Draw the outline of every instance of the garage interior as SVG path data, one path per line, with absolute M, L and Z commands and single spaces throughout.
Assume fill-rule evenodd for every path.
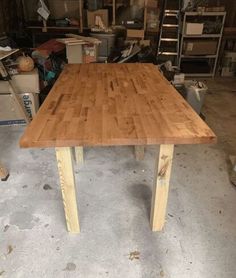
M 164 0 L 105 0 L 101 1 L 79 0 L 1 0 L 0 5 L 0 222 L 0 277 L 105 277 L 154 278 L 159 277 L 174 278 L 233 278 L 236 272 L 236 223 L 234 219 L 236 191 L 236 8 L 234 0 L 188 0 L 184 1 Z M 54 145 L 45 138 L 54 132 L 54 125 L 45 132 L 44 146 L 34 138 L 40 129 L 39 118 L 48 117 L 47 111 L 52 111 L 50 122 L 57 116 L 56 107 L 48 107 L 55 101 L 64 112 L 66 100 L 57 98 L 60 92 L 70 95 L 71 90 L 79 95 L 86 92 L 80 99 L 71 98 L 69 104 L 80 109 L 79 120 L 90 107 L 81 108 L 81 100 L 96 108 L 98 100 L 93 102 L 91 98 L 93 93 L 100 95 L 103 89 L 99 90 L 100 78 L 108 77 L 108 95 L 115 93 L 119 82 L 133 80 L 137 73 L 136 84 L 120 87 L 119 91 L 129 99 L 129 90 L 137 89 L 141 100 L 148 87 L 165 98 L 161 88 L 168 91 L 170 105 L 163 106 L 163 111 L 168 113 L 166 119 L 159 110 L 161 123 L 157 120 L 152 129 L 163 130 L 163 134 L 170 134 L 165 129 L 183 115 L 190 117 L 186 125 L 193 134 L 192 143 L 186 141 L 183 134 L 183 143 L 173 143 L 169 137 L 164 139 L 157 136 L 159 141 L 137 140 L 131 145 L 128 134 L 123 141 L 113 138 L 112 144 L 91 141 L 84 139 L 78 144 L 63 145 L 62 140 L 53 139 Z M 169 193 L 164 222 L 160 229 L 150 228 L 150 214 L 152 214 L 156 180 L 166 165 L 156 174 L 157 157 L 164 149 L 165 144 L 174 145 Z M 202 133 L 193 129 L 196 121 L 202 124 L 206 133 L 211 129 L 217 138 L 214 142 L 197 140 Z M 72 205 L 77 203 L 79 214 L 78 229 L 70 223 L 73 210 Z M 134 109 L 131 102 L 123 106 L 118 101 L 115 110 L 132 114 Z M 95 123 L 90 130 L 97 139 L 99 131 L 99 112 L 96 117 L 87 119 Z M 69 163 L 74 169 L 74 184 L 77 195 L 77 202 L 69 192 L 72 188 Z M 144 103 L 139 102 L 140 117 L 149 114 Z M 64 147 L 72 150 L 67 161 L 62 159 Z M 109 67 L 116 78 L 111 81 L 104 69 Z M 183 109 L 176 114 L 169 109 L 177 107 L 177 102 Z M 125 132 L 129 133 L 130 122 L 127 115 Z M 81 122 L 75 122 L 75 129 L 83 129 Z M 148 76 L 149 63 L 153 75 Z M 66 161 L 62 171 L 59 166 Z M 182 123 L 178 127 L 181 132 Z M 150 85 L 151 80 L 157 81 Z M 86 97 L 87 90 L 90 97 Z

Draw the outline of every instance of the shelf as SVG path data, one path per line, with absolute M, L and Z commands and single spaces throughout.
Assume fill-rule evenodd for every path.
M 231 34 L 235 35 L 236 33 L 236 27 L 225 27 L 224 30 L 223 34 L 226 35 L 233 35 Z
M 226 12 L 200 12 L 202 13 L 194 12 L 185 12 L 185 15 L 188 16 L 225 16 L 226 14 Z
M 190 76 L 195 77 L 214 77 L 214 73 L 185 73 L 185 76 L 188 77 Z
M 221 34 L 204 34 L 200 35 L 181 35 L 185 38 L 220 38 L 221 36 Z
M 158 52 L 158 55 L 167 55 L 174 56 L 178 56 L 178 53 L 176 52 L 168 52 L 170 51 L 166 52 L 168 51 L 164 51 L 162 52 Z
M 176 28 L 179 26 L 176 24 L 172 24 L 166 23 L 162 25 L 163 27 L 168 28 Z
M 167 13 L 173 13 L 178 14 L 179 12 L 179 10 L 176 10 L 172 9 L 174 10 L 170 9 L 166 9 L 165 11 L 165 15 Z
M 190 76 L 210 76 L 214 77 L 215 73 L 217 69 L 217 63 L 220 46 L 222 38 L 222 33 L 225 20 L 226 12 L 185 12 L 183 18 L 181 37 L 180 52 L 179 67 L 185 68 L 184 72 L 189 72 L 185 75 Z M 215 29 L 215 34 L 208 34 L 204 33 L 199 35 L 189 35 L 185 33 L 186 22 L 189 22 L 191 18 L 204 17 L 212 17 L 210 21 L 213 21 L 220 17 L 221 25 L 221 30 L 218 34 Z M 186 52 L 190 54 L 190 55 L 183 54 L 184 42 L 190 42 L 190 38 L 194 42 L 200 41 L 205 39 L 208 42 L 210 38 L 215 43 L 217 43 L 217 47 L 214 55 L 191 55 L 191 52 Z M 195 72 L 199 73 L 191 73 L 191 71 L 195 71 L 190 66 L 194 63 L 196 63 Z M 206 19 L 202 18 L 202 22 Z M 209 70 L 205 70 L 208 66 Z M 204 65 L 205 62 L 209 65 Z
M 195 58 L 202 58 L 200 59 L 205 58 L 215 58 L 218 56 L 216 55 L 181 55 L 181 58 L 192 58 L 190 59 Z
M 173 42 L 177 42 L 179 40 L 176 38 L 161 38 L 161 41 Z
M 146 29 L 146 33 L 159 33 L 159 30 L 151 29 Z
M 79 26 L 64 26 L 66 27 L 58 26 L 47 26 L 47 29 L 62 30 L 79 30 Z M 45 27 L 41 26 L 27 26 L 28 29 L 42 29 Z

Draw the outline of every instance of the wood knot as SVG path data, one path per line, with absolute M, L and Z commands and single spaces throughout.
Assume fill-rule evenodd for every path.
M 166 160 L 168 157 L 169 156 L 163 155 L 161 157 L 162 160 Z
M 167 161 L 162 167 L 159 172 L 158 175 L 158 177 L 163 178 L 165 177 L 169 164 L 170 161 Z

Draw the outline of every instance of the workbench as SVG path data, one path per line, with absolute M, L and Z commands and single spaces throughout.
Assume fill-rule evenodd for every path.
M 164 227 L 170 176 L 175 144 L 193 144 L 216 143 L 216 136 L 207 125 L 193 110 L 190 106 L 161 74 L 153 64 L 80 64 L 75 65 L 67 65 L 57 81 L 34 119 L 25 131 L 20 141 L 20 146 L 26 148 L 55 148 L 66 220 L 68 231 L 76 233 L 80 231 L 76 198 L 75 183 L 73 169 L 73 148 L 75 147 L 78 160 L 82 161 L 83 151 L 83 146 L 113 146 L 130 145 L 135 146 L 137 156 L 143 153 L 143 145 L 160 145 L 160 152 L 156 159 L 154 183 L 152 196 L 151 217 L 151 230 L 160 231 Z

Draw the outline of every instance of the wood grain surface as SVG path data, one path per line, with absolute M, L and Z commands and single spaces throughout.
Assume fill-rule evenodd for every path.
M 56 154 L 60 181 L 62 196 L 64 207 L 66 222 L 68 231 L 74 233 L 79 233 L 80 230 L 77 205 L 76 198 L 76 189 L 74 175 L 72 156 L 72 148 L 66 147 L 61 148 L 56 148 Z
M 191 144 L 212 143 L 216 142 L 216 136 L 207 125 L 192 109 L 188 104 L 152 64 L 87 64 L 67 65 L 49 94 L 46 100 L 20 140 L 20 147 L 61 147 L 84 146 L 129 145 L 168 144 Z

